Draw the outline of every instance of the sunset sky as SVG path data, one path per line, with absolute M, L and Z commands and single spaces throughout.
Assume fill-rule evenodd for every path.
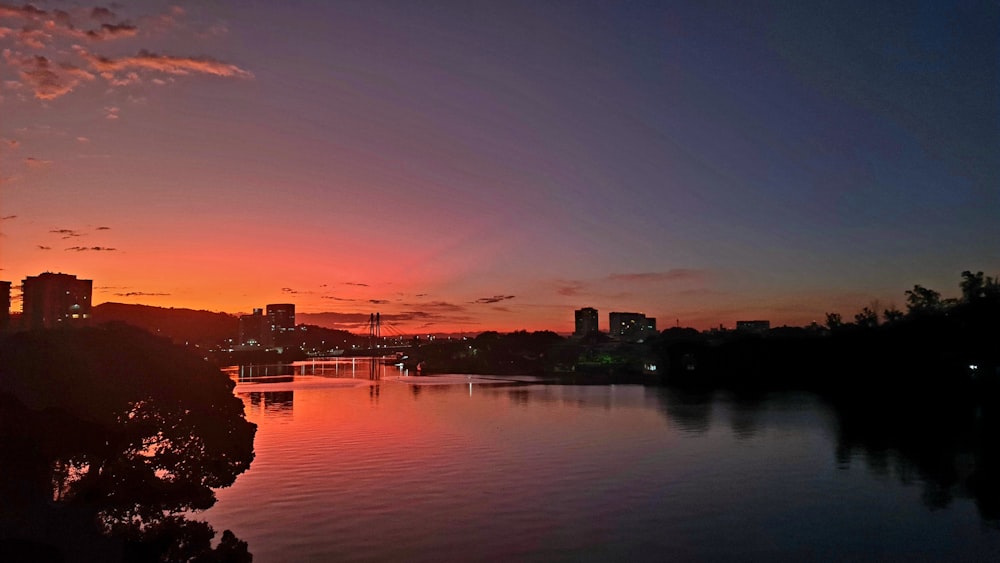
M 289 301 L 302 313 L 381 314 L 401 331 L 572 330 L 574 308 L 596 307 L 604 330 L 610 311 L 637 311 L 657 318 L 659 326 L 732 327 L 737 319 L 770 319 L 773 325 L 805 325 L 835 310 L 848 318 L 874 300 L 903 308 L 905 290 L 918 283 L 954 296 L 962 269 L 1000 274 L 1000 5 L 996 2 L 874 2 L 376 1 L 351 2 L 261 1 L 0 4 L 0 279 L 14 281 L 49 270 L 94 280 L 94 300 L 238 312 Z

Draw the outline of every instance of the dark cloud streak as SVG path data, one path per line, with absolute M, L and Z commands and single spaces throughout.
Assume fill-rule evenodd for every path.
M 61 238 L 66 239 L 83 236 L 84 234 L 72 229 L 53 229 L 48 232 L 55 234 L 61 235 Z
M 106 252 L 110 252 L 117 251 L 117 249 L 112 247 L 93 246 L 89 247 L 81 246 L 75 246 L 64 249 L 67 251 L 86 252 L 84 251 Z
M 490 304 L 512 299 L 516 298 L 514 295 L 496 295 L 491 297 L 485 297 L 477 299 L 474 303 L 479 304 Z
M 626 273 L 612 274 L 608 276 L 609 280 L 620 282 L 635 282 L 639 283 L 656 282 L 689 281 L 701 281 L 705 279 L 707 275 L 704 270 L 688 269 L 673 269 L 668 271 L 658 272 L 632 273 Z

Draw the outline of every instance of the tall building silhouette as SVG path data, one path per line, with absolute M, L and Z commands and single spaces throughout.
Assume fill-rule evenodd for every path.
M 575 311 L 575 327 L 574 336 L 585 336 L 591 333 L 599 332 L 598 314 L 598 310 L 590 307 L 585 307 Z
M 4 332 L 9 328 L 10 322 L 10 300 L 11 282 L 5 281 L 0 281 L 0 332 Z
M 609 334 L 622 340 L 627 341 L 640 341 L 650 336 L 656 332 L 656 319 L 646 317 L 643 313 L 621 312 L 611 312 L 609 315 Z
M 295 330 L 295 304 L 270 304 L 266 305 L 266 310 L 268 326 L 270 332 L 268 346 L 277 346 L 284 343 L 284 334 Z
M 78 326 L 89 324 L 91 313 L 92 280 L 77 279 L 75 275 L 45 272 L 37 276 L 29 276 L 23 280 L 22 291 L 23 298 L 22 307 L 22 321 L 24 328 L 33 329 Z
M 254 308 L 252 315 L 241 315 L 239 319 L 239 344 L 247 346 L 264 346 L 269 344 L 270 327 L 264 316 L 262 308 Z

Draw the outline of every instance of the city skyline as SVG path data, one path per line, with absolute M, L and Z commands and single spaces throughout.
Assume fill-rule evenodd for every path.
M 954 296 L 961 270 L 1000 272 L 1000 70 L 996 36 L 1000 7 L 988 2 L 966 4 L 846 2 L 820 8 L 769 3 L 714 8 L 694 3 L 489 4 L 441 3 L 421 7 L 392 2 L 262 5 L 149 2 L 135 7 L 44 2 L 31 7 L 0 2 L 0 41 L 5 81 L 0 88 L 0 279 L 15 281 L 50 270 L 95 280 L 93 303 L 118 302 L 249 314 L 260 303 L 295 303 L 298 312 L 353 316 L 380 311 L 407 331 L 568 330 L 578 307 L 640 312 L 662 324 L 706 329 L 750 318 L 803 327 L 833 311 L 849 316 L 875 300 L 902 308 L 904 291 L 917 283 Z
M 75 275 L 62 272 L 43 272 L 38 275 L 26 277 L 18 287 L 11 282 L 0 280 L 0 295 L 4 295 L 4 306 L 0 308 L 0 332 L 82 326 L 89 326 L 95 322 L 100 324 L 102 320 L 91 316 L 92 280 L 80 279 Z M 370 313 L 366 321 L 363 314 L 348 314 L 338 320 L 319 318 L 325 315 L 337 315 L 329 312 L 313 314 L 312 323 L 297 323 L 295 319 L 296 304 L 292 303 L 268 303 L 265 308 L 254 307 L 251 314 L 227 314 L 238 322 L 236 338 L 231 340 L 241 345 L 274 347 L 279 334 L 292 331 L 298 326 L 312 325 L 355 332 L 361 329 L 370 329 L 382 313 Z M 656 332 L 656 320 L 635 312 L 609 312 L 608 334 L 627 338 L 642 337 Z M 589 332 L 599 332 L 598 310 L 586 307 L 575 311 L 575 325 L 570 332 L 561 327 L 552 331 L 586 337 Z M 22 301 L 22 311 L 11 310 L 11 287 L 17 287 L 25 297 Z M 386 325 L 390 333 L 400 334 L 392 315 L 386 315 Z M 588 318 L 581 322 L 581 313 Z M 737 321 L 737 328 L 746 321 Z M 144 304 L 134 304 L 143 307 L 151 307 Z M 12 314 L 15 322 L 9 323 Z

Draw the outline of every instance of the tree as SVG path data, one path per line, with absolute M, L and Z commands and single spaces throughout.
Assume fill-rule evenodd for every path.
M 892 305 L 883 311 L 883 317 L 886 324 L 891 324 L 897 322 L 904 317 L 904 313 Z
M 855 315 L 855 322 L 858 326 L 870 328 L 877 327 L 879 323 L 878 314 L 874 309 L 865 306 L 862 311 Z
M 843 325 L 842 316 L 838 313 L 826 313 L 826 326 L 831 330 L 841 327 Z
M 1000 302 L 1000 281 L 993 277 L 984 275 L 981 271 L 974 274 L 967 270 L 962 272 L 962 279 L 960 286 L 962 293 L 961 301 L 964 303 L 979 303 L 985 301 L 989 301 Z
M 966 270 L 961 273 L 962 279 L 960 286 L 962 293 L 962 301 L 966 303 L 970 303 L 978 300 L 985 296 L 985 281 L 983 272 L 978 272 L 974 274 L 970 271 Z
M 0 516 L 0 528 L 31 515 L 43 521 L 57 514 L 75 516 L 72 532 L 57 546 L 67 558 L 81 558 L 73 549 L 89 549 L 88 533 L 101 538 L 97 543 L 120 542 L 140 560 L 214 561 L 223 555 L 210 547 L 215 532 L 207 523 L 188 520 L 184 515 L 211 507 L 216 502 L 213 489 L 229 486 L 252 463 L 255 425 L 245 420 L 243 402 L 233 394 L 233 381 L 189 351 L 134 327 L 118 326 L 18 333 L 0 341 L 0 475 L 4 475 Z M 248 561 L 249 554 L 238 538 L 226 536 L 227 557 Z
M 923 315 L 936 313 L 942 310 L 941 296 L 939 292 L 924 287 L 920 285 L 914 285 L 913 289 L 905 291 L 908 313 L 911 315 Z

